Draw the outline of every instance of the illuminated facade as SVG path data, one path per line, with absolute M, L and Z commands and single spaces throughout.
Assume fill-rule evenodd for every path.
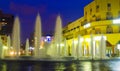
M 72 40 L 74 39 L 76 42 L 79 34 L 84 40 L 83 41 L 82 47 L 83 53 L 84 56 L 88 56 L 91 55 L 90 50 L 91 50 L 90 43 L 87 39 L 90 39 L 90 36 L 92 33 L 94 40 L 93 42 L 96 44 L 92 45 L 95 47 L 95 53 L 97 53 L 97 48 L 101 48 L 98 46 L 100 45 L 99 36 L 103 35 L 106 39 L 106 54 L 110 54 L 112 56 L 119 56 L 119 47 L 117 47 L 118 44 L 120 40 L 120 0 L 95 0 L 91 2 L 91 3 L 84 7 L 84 16 L 69 24 L 65 27 L 63 29 L 63 35 L 67 40 L 68 45 L 71 49 L 72 45 Z M 72 49 L 70 52 L 67 53 L 71 53 Z

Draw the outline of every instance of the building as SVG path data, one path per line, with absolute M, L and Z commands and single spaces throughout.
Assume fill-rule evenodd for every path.
M 7 14 L 3 13 L 0 9 L 0 34 L 2 38 L 4 44 L 6 44 L 8 34 L 9 35 L 11 36 L 12 35 L 12 31 L 14 19 L 14 16 L 11 14 Z
M 94 0 L 86 6 L 84 8 L 84 16 L 80 18 L 75 21 L 74 21 L 63 28 L 63 35 L 67 40 L 69 48 L 70 47 L 72 47 L 72 40 L 78 41 L 78 35 L 79 35 L 84 39 L 82 43 L 83 43 L 82 46 L 82 50 L 83 50 L 82 54 L 85 56 L 90 56 L 91 54 L 91 48 L 90 41 L 87 40 L 90 39 L 91 34 L 93 35 L 94 41 L 93 40 L 94 44 L 95 52 L 96 54 L 98 50 L 96 49 L 100 49 L 99 44 L 100 46 L 100 41 L 99 39 L 102 34 L 105 37 L 106 41 L 106 49 L 105 47 L 106 54 L 110 54 L 112 56 L 118 55 L 119 57 L 119 49 L 118 45 L 120 41 L 120 0 Z M 72 49 L 71 51 L 68 53 L 71 53 Z

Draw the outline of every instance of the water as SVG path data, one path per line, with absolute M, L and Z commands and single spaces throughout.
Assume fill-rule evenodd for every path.
M 102 34 L 101 39 L 101 44 L 100 44 L 101 46 L 100 51 L 102 52 L 100 54 L 102 55 L 100 55 L 103 60 L 106 56 L 105 53 L 106 55 L 106 42 Z
M 35 42 L 34 46 L 35 44 L 34 55 L 36 57 L 41 57 L 42 54 L 39 53 L 41 53 L 40 50 L 40 45 L 41 33 L 41 19 L 38 13 L 35 24 L 35 31 L 34 38 Z
M 29 54 L 29 39 L 26 40 L 26 44 L 25 51 L 27 57 Z
M 3 52 L 4 54 L 3 50 L 3 46 L 1 38 L 1 35 L 0 37 L 0 58 L 2 58 L 4 57 L 3 54 L 4 56 Z
M 54 40 L 55 44 L 54 48 L 57 49 L 53 52 L 56 52 L 57 55 L 55 56 L 58 57 L 63 55 L 61 49 L 62 51 L 62 44 L 61 46 L 62 40 L 62 21 L 60 16 L 58 16 L 56 20 L 55 32 L 54 37 L 55 37 Z
M 7 38 L 7 47 L 8 47 L 7 51 L 7 55 L 8 57 L 11 50 L 11 40 L 9 35 Z
M 71 54 L 71 57 L 74 57 L 79 59 L 81 57 L 90 57 L 94 59 L 97 55 L 96 56 L 95 50 L 96 49 L 95 45 L 96 41 L 94 39 L 96 38 L 91 35 L 91 36 L 88 40 L 88 38 L 83 41 L 82 40 L 82 39 L 79 35 L 77 39 L 75 39 L 71 40 L 71 44 L 68 44 L 68 40 L 63 39 L 62 34 L 62 21 L 60 16 L 57 16 L 55 30 L 54 39 L 51 41 L 53 42 L 48 45 L 50 46 L 46 46 L 46 44 L 43 44 L 43 46 L 41 41 L 42 33 L 41 27 L 42 29 L 41 23 L 41 19 L 39 13 L 36 18 L 35 25 L 34 42 L 34 57 L 37 58 L 49 58 L 49 57 L 53 58 L 57 59 L 55 58 L 69 57 Z M 15 53 L 14 54 L 16 55 L 13 55 L 19 57 L 20 51 L 20 22 L 18 17 L 16 17 L 15 20 L 13 29 L 12 44 L 13 49 Z M 105 54 L 106 56 L 106 48 L 105 39 L 103 38 L 102 37 L 100 41 L 99 39 L 99 50 L 97 51 L 96 52 L 99 52 L 99 55 L 98 55 L 100 59 L 104 59 L 106 58 Z M 26 44 L 26 55 L 28 56 L 29 51 L 28 50 L 29 46 L 28 45 L 30 44 Z M 2 55 L 4 54 L 4 50 L 2 50 L 0 56 L 0 57 L 4 58 L 2 57 L 6 57 Z M 87 44 L 85 44 L 87 40 L 88 41 L 90 42 Z M 12 43 L 11 42 L 9 39 L 8 42 L 9 40 L 8 44 Z M 3 47 L 0 48 L 1 49 L 3 49 Z M 8 49 L 10 46 L 9 44 Z M 8 54 L 7 56 L 9 56 Z
M 20 52 L 20 24 L 19 17 L 16 17 L 14 23 L 13 30 L 12 39 L 13 43 L 12 41 L 12 46 L 15 52 L 16 57 L 18 57 Z
M 2 62 L 2 64 L 0 60 L 0 71 L 120 71 L 120 60 L 111 60 L 105 61 L 107 60 L 103 61 L 105 60 L 101 61 L 80 61 L 74 62 L 76 61 L 68 62 L 70 61 L 66 62 L 56 62 L 52 61 L 54 62 L 50 61 L 46 62 L 42 61 L 43 62 L 37 61 L 12 61 Z

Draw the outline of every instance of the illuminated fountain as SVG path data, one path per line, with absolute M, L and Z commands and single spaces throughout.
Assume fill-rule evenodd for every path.
M 68 54 L 68 47 L 66 39 L 64 39 L 64 48 L 63 52 L 64 50 L 63 55 L 64 57 L 68 56 L 67 52 Z
M 25 53 L 27 57 L 29 54 L 29 39 L 27 39 L 26 42 Z
M 11 39 L 9 35 L 7 38 L 7 49 L 6 56 L 10 56 L 12 54 L 10 54 L 12 49 L 11 46 Z
M 106 57 L 106 41 L 103 35 L 101 36 L 100 45 L 100 57 L 101 59 L 105 59 Z
M 35 24 L 35 32 L 34 36 L 35 44 L 34 42 L 35 47 L 34 52 L 34 57 L 37 58 L 47 58 L 47 53 L 46 50 L 47 52 L 47 47 L 45 47 L 41 46 L 41 42 L 42 44 L 41 39 L 41 34 L 42 36 L 41 28 L 42 30 L 41 25 L 41 19 L 38 13 Z
M 63 46 L 64 46 L 62 42 L 62 22 L 60 16 L 58 16 L 56 20 L 56 24 L 55 29 L 54 39 L 51 43 L 51 45 L 49 49 L 48 50 L 48 55 L 49 55 L 54 58 L 62 58 L 60 57 L 65 56 L 65 53 L 62 53 Z M 64 44 L 66 44 L 65 42 Z M 64 50 L 65 50 L 65 49 L 64 48 Z
M 3 53 L 4 53 L 3 50 L 3 46 L 1 38 L 1 35 L 0 38 L 0 58 L 4 58 Z
M 2 58 L 9 57 L 11 54 L 11 40 L 9 35 L 7 38 L 7 45 L 5 45 L 7 46 L 3 45 L 1 38 L 1 35 L 0 37 L 0 58 Z
M 94 50 L 94 45 L 93 47 L 94 43 L 93 45 L 94 40 L 93 39 L 93 35 L 90 35 L 90 40 L 91 38 L 90 42 L 91 50 L 90 48 L 91 52 L 91 58 L 93 59 L 95 57 Z
M 77 57 L 78 59 L 82 57 L 83 54 L 82 51 L 83 53 L 82 48 L 82 41 L 81 43 L 82 40 L 80 36 L 78 36 L 78 42 L 77 53 Z
M 34 53 L 35 58 L 36 57 L 40 57 L 40 45 L 41 33 L 41 20 L 39 14 L 38 14 L 36 19 L 35 26 L 35 31 L 34 38 L 35 42 L 34 46 L 35 44 Z
M 55 32 L 55 36 L 54 34 L 55 40 L 54 38 L 55 43 L 55 47 L 56 51 L 53 52 L 56 52 L 57 56 L 57 57 L 61 57 L 62 53 L 61 55 L 61 48 L 62 50 L 61 44 L 62 46 L 62 22 L 60 16 L 58 16 L 56 21 Z
M 12 46 L 14 50 L 16 58 L 17 57 L 19 57 L 20 53 L 20 22 L 18 17 L 16 17 L 14 23 L 13 29 L 12 42 Z
M 76 53 L 75 49 L 76 51 L 75 46 L 75 40 L 73 38 L 72 43 L 72 50 L 71 54 L 74 58 Z
M 42 34 L 41 29 L 42 28 L 41 25 L 41 20 L 39 14 L 38 14 L 36 18 L 35 25 L 34 42 L 34 56 L 30 56 L 29 53 L 29 49 L 30 49 L 29 45 L 29 41 L 27 38 L 26 42 L 25 55 L 24 57 L 28 57 L 36 59 L 36 58 L 39 59 L 45 58 L 50 59 L 48 58 L 57 59 L 63 59 L 65 58 L 70 59 L 77 58 L 79 59 L 84 57 L 87 56 L 91 57 L 92 59 L 96 58 L 97 55 L 96 50 L 96 45 L 95 47 L 96 42 L 95 37 L 92 36 L 94 35 L 90 35 L 90 36 L 87 42 L 90 42 L 86 45 L 85 46 L 86 40 L 86 38 L 84 41 L 83 37 L 79 36 L 78 36 L 77 40 L 75 39 L 73 39 L 71 44 L 71 48 L 69 47 L 68 46 L 67 40 L 64 38 L 63 40 L 62 33 L 62 22 L 60 16 L 57 16 L 55 30 L 54 38 L 52 42 L 50 43 L 48 43 L 41 41 L 42 37 L 41 39 Z M 12 54 L 11 53 L 11 49 L 14 50 L 14 55 L 15 57 L 19 57 L 20 55 L 20 24 L 18 16 L 17 18 L 16 16 L 13 29 L 12 42 L 12 49 L 11 46 L 11 41 L 9 36 L 8 35 L 7 41 L 8 53 Z M 98 54 L 100 55 L 97 57 L 102 59 L 106 58 L 105 54 L 106 54 L 105 50 L 106 50 L 105 38 L 102 36 L 104 35 L 102 35 L 99 41 L 99 45 Z M 4 58 L 4 52 L 2 42 L 0 38 L 0 58 Z M 41 44 L 44 43 L 44 44 L 42 47 Z M 87 49 L 88 47 L 89 44 L 89 49 Z M 5 55 L 8 56 L 9 56 L 9 54 Z M 48 38 L 50 38 L 49 36 Z M 70 53 L 72 54 L 69 54 Z

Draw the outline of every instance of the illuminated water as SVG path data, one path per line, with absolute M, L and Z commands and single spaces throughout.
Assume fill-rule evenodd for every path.
M 26 40 L 26 44 L 25 51 L 27 57 L 29 54 L 29 39 Z
M 40 50 L 40 45 L 41 33 L 41 19 L 38 13 L 35 24 L 35 31 L 34 38 L 35 42 L 34 46 L 35 44 L 34 55 L 36 57 L 41 57 L 42 54 L 39 53 L 41 53 Z
M 19 56 L 20 48 L 20 24 L 19 17 L 16 17 L 14 23 L 13 30 L 12 39 L 13 43 L 12 41 L 12 46 L 15 52 L 17 57 Z
M 58 57 L 59 57 L 63 55 L 61 51 L 62 49 L 61 42 L 62 44 L 62 23 L 61 18 L 62 17 L 58 16 L 56 22 L 55 31 L 54 38 L 55 36 L 54 42 L 55 44 L 54 49 L 56 49 L 56 50 L 52 52 L 57 52 L 55 53 L 57 58 Z
M 77 61 L 69 62 L 70 61 L 66 62 L 56 62 L 52 61 L 54 62 L 48 62 L 50 61 L 46 62 L 42 61 L 43 62 L 36 61 L 38 62 L 34 61 L 10 61 L 9 63 L 9 61 L 5 63 L 6 62 L 1 62 L 0 60 L 0 71 L 120 71 L 120 60 L 110 60 L 106 61 L 107 60 L 103 61 L 79 61 L 75 62 Z

